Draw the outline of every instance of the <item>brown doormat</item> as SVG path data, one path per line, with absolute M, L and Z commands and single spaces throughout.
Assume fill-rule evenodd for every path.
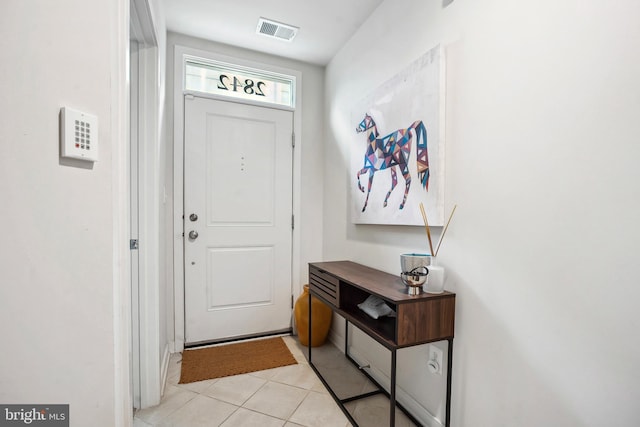
M 271 338 L 237 343 L 207 348 L 183 351 L 181 371 L 180 384 L 258 371 L 297 363 L 287 346 L 281 337 Z

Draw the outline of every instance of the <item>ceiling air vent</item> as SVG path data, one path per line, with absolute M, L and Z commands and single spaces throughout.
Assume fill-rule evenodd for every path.
M 257 33 L 263 35 L 276 38 L 281 40 L 288 41 L 292 41 L 296 35 L 299 28 L 260 17 L 257 28 Z

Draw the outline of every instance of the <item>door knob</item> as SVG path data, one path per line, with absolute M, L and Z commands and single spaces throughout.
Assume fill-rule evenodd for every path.
M 194 230 L 193 230 L 189 232 L 189 238 L 194 240 L 197 239 L 198 235 L 198 232 Z
M 198 220 L 198 218 L 197 214 L 193 213 L 189 216 L 190 221 L 194 222 Z

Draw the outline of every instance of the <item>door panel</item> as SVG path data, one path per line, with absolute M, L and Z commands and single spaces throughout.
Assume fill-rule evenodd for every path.
M 273 275 L 274 254 L 273 247 L 231 248 L 210 248 L 208 252 L 207 269 L 207 282 L 208 310 L 222 310 L 263 305 L 274 304 L 274 287 L 275 281 Z M 250 260 L 251 269 L 242 269 L 241 274 L 235 267 L 244 265 Z M 234 284 L 232 291 L 226 286 L 229 282 Z
M 291 224 L 292 202 L 292 112 L 204 98 L 185 97 L 185 104 L 185 336 L 187 344 L 279 331 L 290 327 L 291 309 L 291 253 L 292 235 Z
M 207 153 L 209 164 L 207 180 L 210 191 L 207 202 L 209 225 L 240 225 L 273 226 L 276 178 L 275 163 L 276 148 L 275 141 L 276 123 L 225 116 L 209 116 L 208 124 L 211 128 L 210 132 L 228 137 L 230 141 L 237 141 L 221 149 L 225 152 L 211 148 Z M 256 141 L 237 142 L 253 137 Z

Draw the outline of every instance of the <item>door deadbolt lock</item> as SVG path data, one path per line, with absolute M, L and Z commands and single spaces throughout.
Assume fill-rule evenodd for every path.
M 190 231 L 188 236 L 189 236 L 190 239 L 194 240 L 198 238 L 198 232 L 194 230 L 193 230 L 191 231 Z
M 198 220 L 198 218 L 197 214 L 193 213 L 189 216 L 190 221 L 194 222 Z

